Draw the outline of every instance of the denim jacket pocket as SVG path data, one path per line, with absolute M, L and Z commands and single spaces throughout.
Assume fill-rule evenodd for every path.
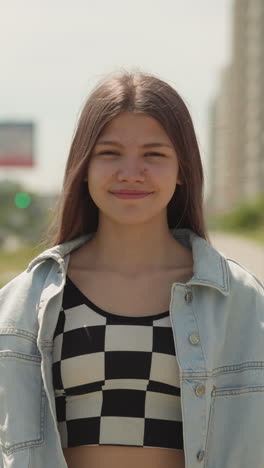
M 264 403 L 264 386 L 262 381 L 259 385 L 254 385 L 235 387 L 218 388 L 214 386 L 211 396 L 211 400 L 206 444 L 205 459 L 205 468 L 213 468 L 234 467 L 247 468 L 251 466 L 255 468 L 262 468 L 264 460 L 263 437 Z
M 30 354 L 16 351 L 1 349 L 0 355 L 0 445 L 3 452 L 8 454 L 16 450 L 41 444 L 44 439 L 44 428 L 46 395 L 44 389 L 41 372 L 41 357 L 36 354 Z

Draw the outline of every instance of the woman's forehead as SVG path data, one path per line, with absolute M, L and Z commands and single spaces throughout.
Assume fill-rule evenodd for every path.
M 118 115 L 109 122 L 106 125 L 100 134 L 97 140 L 97 144 L 118 140 L 120 143 L 124 140 L 134 142 L 135 138 L 142 140 L 142 144 L 153 142 L 158 142 L 166 144 L 170 144 L 170 140 L 165 130 L 159 122 L 159 121 L 147 114 L 140 113 L 140 114 L 127 112 Z

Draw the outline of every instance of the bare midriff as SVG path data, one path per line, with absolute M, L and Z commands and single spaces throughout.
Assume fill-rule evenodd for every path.
M 63 449 L 65 459 L 69 468 L 185 468 L 184 454 L 184 450 L 166 449 L 167 448 L 116 446 L 105 446 L 86 446 L 67 448 Z
M 83 265 L 81 252 L 72 253 L 68 267 L 67 274 L 81 291 L 94 303 L 106 311 L 120 315 L 143 316 L 157 314 L 169 310 L 172 284 L 176 282 L 186 283 L 193 276 L 193 264 L 191 252 L 185 248 L 186 255 L 180 267 L 171 268 L 166 271 L 153 273 L 146 276 L 128 277 L 114 273 L 104 272 L 91 268 L 87 268 L 92 262 L 87 261 L 86 265 Z M 101 445 L 99 446 L 83 446 L 64 448 L 63 453 L 69 468 L 185 468 L 184 450 L 153 447 L 113 446 Z

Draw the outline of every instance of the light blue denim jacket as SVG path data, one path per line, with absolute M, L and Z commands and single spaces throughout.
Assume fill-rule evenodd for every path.
M 170 230 L 176 239 L 193 252 L 194 276 L 186 283 L 173 283 L 171 290 L 170 313 L 177 359 L 180 371 L 184 447 L 186 468 L 264 468 L 264 285 L 254 275 L 232 259 L 227 258 L 205 240 L 189 229 Z M 71 251 L 82 245 L 94 235 L 88 234 L 46 250 L 31 261 L 25 270 L 0 290 L 0 468 L 66 468 L 57 425 L 52 377 L 53 336 L 61 306 L 66 274 Z

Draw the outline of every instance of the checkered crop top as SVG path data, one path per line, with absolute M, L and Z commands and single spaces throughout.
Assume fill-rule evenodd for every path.
M 168 311 L 155 315 L 137 317 L 116 315 L 101 309 L 88 299 L 67 276 L 62 305 L 54 335 L 53 360 L 52 370 L 58 428 L 61 440 L 62 448 L 80 446 L 113 445 L 183 449 L 182 417 L 181 410 L 179 372 L 176 359 L 171 325 Z

